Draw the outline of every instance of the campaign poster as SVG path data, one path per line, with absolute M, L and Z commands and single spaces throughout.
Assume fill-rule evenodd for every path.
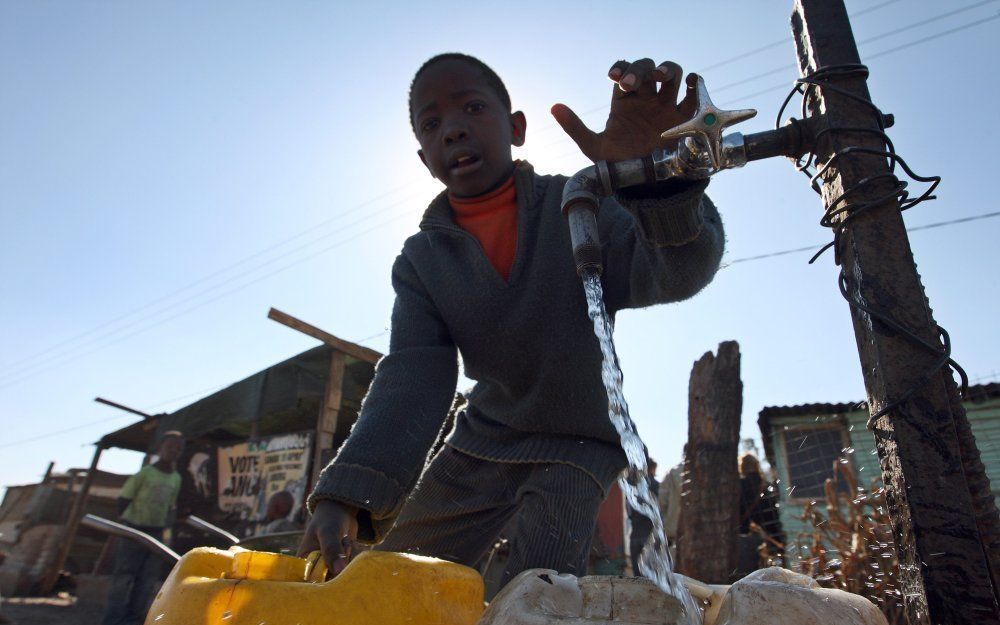
M 218 508 L 232 518 L 237 518 L 253 523 L 259 523 L 265 521 L 268 499 L 282 491 L 289 493 L 294 499 L 294 504 L 286 518 L 294 519 L 302 507 L 309 470 L 312 442 L 312 432 L 303 432 L 274 436 L 218 448 Z

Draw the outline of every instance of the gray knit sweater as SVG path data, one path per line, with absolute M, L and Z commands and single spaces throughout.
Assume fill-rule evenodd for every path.
M 380 361 L 356 425 L 332 462 L 325 468 L 309 500 L 310 508 L 321 498 L 342 501 L 361 509 L 359 538 L 376 541 L 388 529 L 419 476 L 451 404 L 457 382 L 459 352 L 463 359 L 466 375 L 477 382 L 445 443 L 472 456 L 502 462 L 561 462 L 581 468 L 606 487 L 627 463 L 607 414 L 607 399 L 601 378 L 601 354 L 589 320 L 582 282 L 575 272 L 567 225 L 559 210 L 565 177 L 536 175 L 530 165 L 522 162 L 515 170 L 518 216 L 517 250 L 509 279 L 506 283 L 489 262 L 477 240 L 454 223 L 446 192 L 435 199 L 426 211 L 418 233 L 407 240 L 391 271 L 396 298 L 392 314 L 390 350 Z M 706 285 L 718 269 L 724 245 L 722 224 L 714 206 L 703 194 L 706 183 L 675 182 L 623 193 L 602 203 L 598 219 L 603 247 L 605 300 L 610 315 L 619 310 L 688 299 Z

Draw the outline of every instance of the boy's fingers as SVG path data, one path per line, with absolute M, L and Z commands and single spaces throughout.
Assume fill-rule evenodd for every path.
M 346 560 L 348 555 L 345 550 L 342 540 L 341 532 L 332 528 L 320 530 L 318 534 L 319 541 L 324 560 L 330 573 L 334 576 L 343 570 L 346 566 Z
M 687 76 L 686 82 L 687 86 L 686 93 L 683 100 L 679 104 L 678 109 L 687 119 L 694 115 L 697 109 L 697 86 L 699 75 L 692 73 Z
M 332 566 L 328 564 L 328 567 L 331 573 L 331 577 L 335 577 L 341 573 L 347 566 L 351 560 L 353 549 L 353 542 L 347 537 L 345 536 L 340 539 L 341 554 L 336 560 Z
M 319 549 L 320 549 L 319 542 L 314 531 L 310 531 L 307 529 L 299 546 L 296 555 L 299 557 L 305 557 L 310 553 Z
M 597 135 L 587 127 L 574 111 L 564 104 L 554 104 L 551 109 L 551 113 L 562 128 L 578 146 L 585 155 L 589 155 L 596 139 Z
M 661 83 L 659 94 L 660 98 L 670 105 L 675 105 L 677 102 L 677 96 L 683 76 L 683 69 L 677 63 L 670 61 L 664 61 L 654 70 L 653 75 L 654 79 Z
M 655 65 L 653 61 L 647 57 L 636 61 L 632 63 L 625 69 L 622 77 L 618 84 L 620 89 L 625 92 L 634 93 L 655 94 L 656 90 L 652 75 Z
M 630 64 L 624 60 L 619 60 L 611 66 L 608 72 L 608 77 L 613 81 L 617 83 L 624 75 L 624 73 Z

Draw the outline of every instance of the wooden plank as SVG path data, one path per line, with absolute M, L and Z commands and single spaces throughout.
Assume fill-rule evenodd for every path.
M 334 349 L 331 355 L 329 374 L 323 401 L 318 415 L 314 447 L 314 453 L 312 482 L 315 486 L 319 474 L 323 470 L 322 461 L 324 451 L 332 448 L 338 420 L 343 394 L 343 384 L 346 362 L 345 353 Z
M 154 416 L 143 411 L 132 408 L 116 402 L 111 401 L 101 397 L 95 397 L 94 401 L 143 417 L 145 419 L 152 419 Z
M 99 442 L 96 446 L 95 452 L 83 483 L 73 502 L 63 534 L 60 548 L 55 560 L 48 567 L 45 575 L 40 584 L 40 596 L 51 594 L 59 577 L 59 573 L 65 564 L 76 536 L 80 521 L 92 485 L 97 473 L 97 468 L 104 449 L 103 443 Z
M 377 351 L 339 338 L 323 330 L 276 309 L 272 307 L 268 314 L 268 318 L 294 329 L 319 340 L 333 348 L 360 360 L 375 364 L 383 355 Z

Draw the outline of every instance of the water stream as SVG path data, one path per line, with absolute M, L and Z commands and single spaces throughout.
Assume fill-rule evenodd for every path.
M 604 304 L 602 285 L 598 273 L 588 273 L 583 279 L 590 317 L 602 351 L 602 378 L 607 392 L 609 417 L 618 432 L 629 466 L 618 480 L 629 507 L 651 520 L 653 530 L 639 557 L 639 567 L 642 575 L 651 580 L 663 591 L 677 598 L 685 608 L 687 625 L 702 625 L 702 615 L 699 605 L 673 572 L 673 566 L 656 498 L 649 487 L 647 479 L 647 461 L 645 449 L 628 411 L 622 388 L 622 375 L 614 349 L 613 328 Z

